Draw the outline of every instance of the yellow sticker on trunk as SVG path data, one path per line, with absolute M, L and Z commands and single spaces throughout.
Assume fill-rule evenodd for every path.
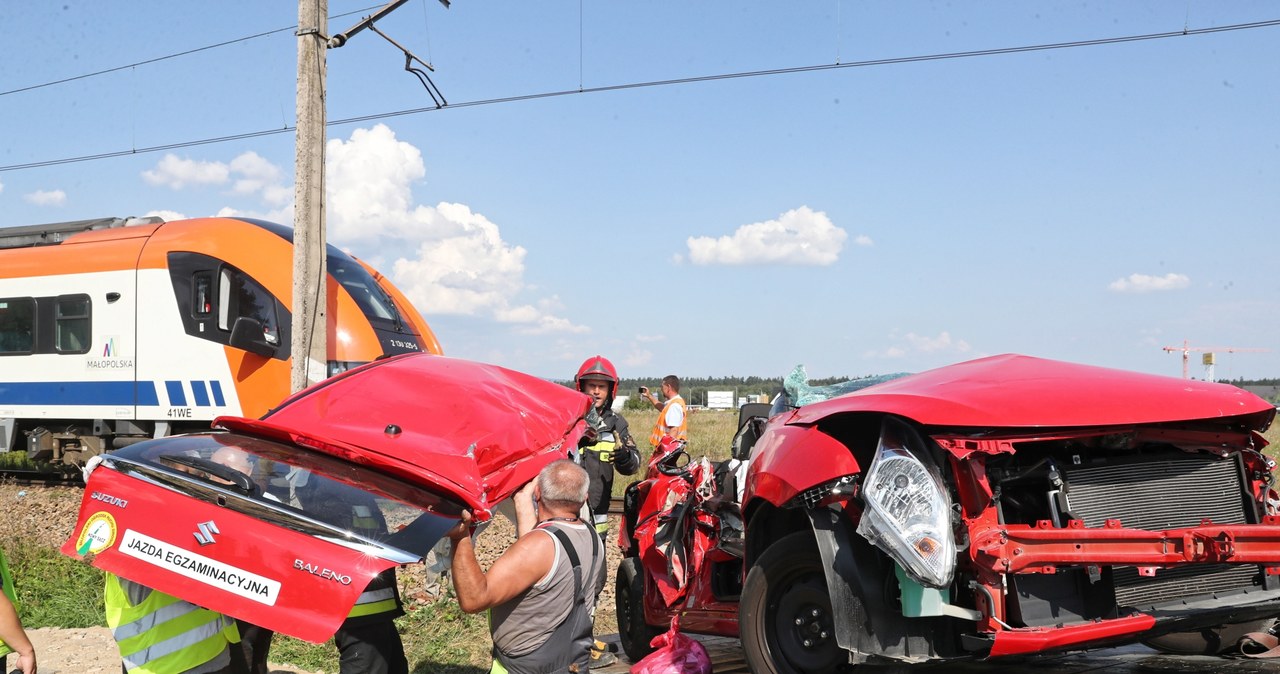
M 96 554 L 111 547 L 115 543 L 117 536 L 117 525 L 113 516 L 109 513 L 100 511 L 93 514 L 88 518 L 77 540 L 76 549 L 78 555 Z

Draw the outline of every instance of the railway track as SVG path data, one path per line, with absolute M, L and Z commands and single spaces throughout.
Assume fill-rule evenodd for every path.
M 83 479 L 78 471 L 60 472 L 49 472 L 31 469 L 20 469 L 0 468 L 0 483 L 27 486 L 66 486 L 83 487 Z

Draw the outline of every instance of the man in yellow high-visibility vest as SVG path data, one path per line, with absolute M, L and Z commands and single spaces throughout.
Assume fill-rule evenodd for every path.
M 245 670 L 239 645 L 239 633 L 234 619 L 107 572 L 104 596 L 106 619 L 119 648 L 126 674 L 242 674 Z

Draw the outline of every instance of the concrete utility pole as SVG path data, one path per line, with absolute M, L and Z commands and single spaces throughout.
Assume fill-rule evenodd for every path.
M 327 0 L 299 0 L 297 84 L 296 98 L 295 201 L 291 362 L 291 391 L 296 392 L 327 377 L 327 284 L 324 192 L 325 188 L 326 92 Z

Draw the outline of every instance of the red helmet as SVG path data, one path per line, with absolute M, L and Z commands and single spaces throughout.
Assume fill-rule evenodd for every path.
M 583 384 L 584 380 L 596 380 L 605 381 L 611 384 L 606 406 L 611 405 L 613 400 L 617 396 L 618 380 L 616 370 L 611 362 L 602 356 L 597 355 L 587 359 L 580 367 L 575 377 L 575 386 L 580 391 L 584 390 Z

